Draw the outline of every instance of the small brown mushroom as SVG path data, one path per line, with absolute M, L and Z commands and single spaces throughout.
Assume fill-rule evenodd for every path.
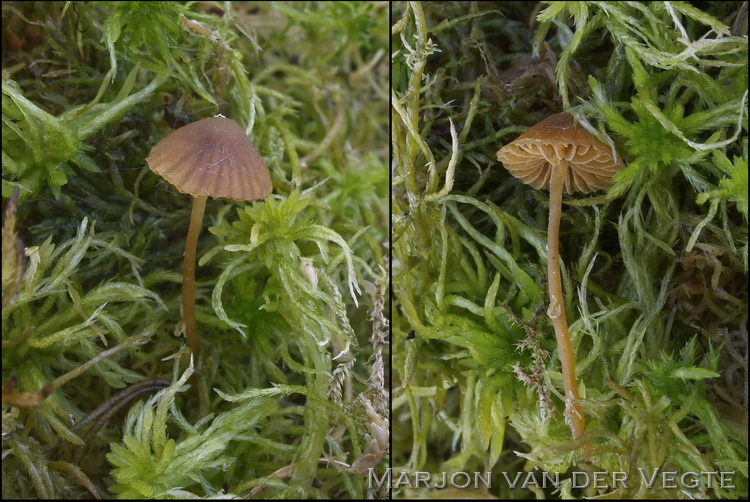
M 570 194 L 576 191 L 586 193 L 611 188 L 613 175 L 625 166 L 611 147 L 601 142 L 575 122 L 570 114 L 558 113 L 543 120 L 497 152 L 497 157 L 511 174 L 536 189 L 544 188 L 550 191 L 550 213 L 548 225 L 548 276 L 550 303 L 548 314 L 553 321 L 561 364 L 566 399 L 572 402 L 569 424 L 575 439 L 585 432 L 585 421 L 581 408 L 571 400 L 579 399 L 575 370 L 575 360 L 568 330 L 561 279 L 558 241 L 561 216 L 562 193 Z
M 184 256 L 183 271 L 183 315 L 185 326 L 186 341 L 196 359 L 201 351 L 195 315 L 195 261 L 197 244 L 207 197 L 251 201 L 265 198 L 272 190 L 271 178 L 267 167 L 262 158 L 243 130 L 236 122 L 219 115 L 215 117 L 200 120 L 172 132 L 155 145 L 146 160 L 150 169 L 168 181 L 182 193 L 191 194 L 194 198 Z

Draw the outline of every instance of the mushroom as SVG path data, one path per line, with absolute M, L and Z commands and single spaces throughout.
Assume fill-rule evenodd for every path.
M 558 113 L 544 119 L 498 151 L 497 156 L 511 174 L 536 189 L 546 189 L 550 191 L 548 234 L 548 278 L 550 302 L 548 313 L 553 322 L 562 369 L 563 381 L 566 398 L 572 406 L 568 421 L 575 439 L 585 432 L 585 419 L 579 405 L 575 402 L 579 397 L 575 371 L 575 360 L 568 330 L 561 279 L 558 241 L 561 216 L 562 193 L 570 194 L 577 191 L 585 193 L 611 188 L 613 175 L 624 166 L 618 154 L 609 146 L 600 141 L 573 120 L 569 113 Z
M 172 132 L 155 145 L 146 160 L 150 169 L 172 184 L 182 193 L 190 194 L 194 197 L 183 262 L 183 314 L 186 342 L 196 359 L 201 352 L 195 314 L 195 262 L 197 243 L 201 227 L 207 197 L 251 201 L 265 198 L 272 190 L 271 178 L 266 164 L 242 128 L 234 121 L 220 115 L 215 117 L 202 119 Z

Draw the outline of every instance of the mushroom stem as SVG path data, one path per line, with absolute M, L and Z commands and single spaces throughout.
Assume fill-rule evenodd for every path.
M 553 322 L 561 364 L 567 411 L 568 400 L 579 400 L 579 393 L 577 385 L 573 350 L 568 329 L 562 285 L 560 268 L 559 245 L 559 233 L 561 217 L 562 191 L 568 168 L 567 162 L 563 161 L 552 172 L 550 183 L 550 203 L 548 229 L 548 278 L 550 302 L 548 313 Z M 573 401 L 568 421 L 575 439 L 585 433 L 585 419 L 580 406 Z
M 192 353 L 196 364 L 200 351 L 200 345 L 195 312 L 195 268 L 197 244 L 202 225 L 202 221 L 206 203 L 207 196 L 199 195 L 194 198 L 184 255 L 183 268 L 183 285 L 182 289 L 183 311 L 183 317 L 185 325 L 186 342 Z

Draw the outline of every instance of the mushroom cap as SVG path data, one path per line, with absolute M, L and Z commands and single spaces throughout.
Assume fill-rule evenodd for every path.
M 611 188 L 613 175 L 625 166 L 616 151 L 613 159 L 613 149 L 597 139 L 580 125 L 575 123 L 573 117 L 567 113 L 559 113 L 550 116 L 535 125 L 513 141 L 500 149 L 497 153 L 497 157 L 511 174 L 536 189 L 543 188 L 549 190 L 552 170 L 566 162 L 568 167 L 564 182 L 564 191 L 568 194 L 578 191 L 585 193 Z
M 236 122 L 222 116 L 203 119 L 173 131 L 153 147 L 146 161 L 150 169 L 176 187 L 180 192 L 196 196 L 203 195 L 215 198 L 227 198 L 245 201 L 257 200 L 266 197 L 272 190 L 271 178 L 266 164 L 243 130 Z

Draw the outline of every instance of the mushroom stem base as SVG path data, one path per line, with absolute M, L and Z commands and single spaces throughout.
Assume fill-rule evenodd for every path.
M 568 170 L 567 163 L 563 163 L 553 167 L 552 177 L 550 181 L 550 213 L 548 227 L 548 277 L 550 300 L 548 314 L 553 322 L 561 364 L 566 403 L 566 421 L 570 424 L 574 439 L 585 433 L 585 420 L 582 409 L 574 401 L 580 398 L 577 386 L 574 355 L 568 329 L 561 278 L 559 248 L 559 232 L 560 226 L 563 184 Z

